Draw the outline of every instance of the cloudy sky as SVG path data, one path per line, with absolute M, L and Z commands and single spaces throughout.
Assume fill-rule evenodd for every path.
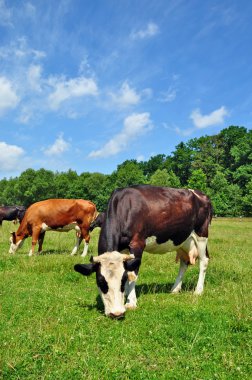
M 28 168 L 65 171 L 71 168 L 79 173 L 87 171 L 92 172 L 110 173 L 126 159 L 148 160 L 151 156 L 161 153 L 169 155 L 178 143 L 196 137 L 213 134 L 230 125 L 242 125 L 251 130 L 252 124 L 252 22 L 252 2 L 247 0 L 59 0 L 0 0 L 0 178 L 15 176 Z

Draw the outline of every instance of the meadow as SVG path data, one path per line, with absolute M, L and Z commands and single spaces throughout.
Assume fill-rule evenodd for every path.
M 112 320 L 104 316 L 102 303 L 99 297 L 94 276 L 84 277 L 72 270 L 75 263 L 89 262 L 89 256 L 83 259 L 78 255 L 72 258 L 69 254 L 74 246 L 75 232 L 64 233 L 48 232 L 45 237 L 42 256 L 27 257 L 31 242 L 30 237 L 15 255 L 8 254 L 9 244 L 9 233 L 18 227 L 6 221 L 0 231 L 0 363 L 0 378 L 6 380 L 16 379 L 57 380 L 81 379 L 92 380 L 135 380 L 190 379 L 194 380 L 231 379 L 252 379 L 252 373 L 252 219 L 243 219 L 214 219 L 210 228 L 209 249 L 210 261 L 207 273 L 204 294 L 199 297 L 193 295 L 193 288 L 197 285 L 198 265 L 189 268 L 186 274 L 182 293 L 175 295 L 169 293 L 178 271 L 174 253 L 153 256 L 149 254 L 144 254 L 137 285 L 138 307 L 136 311 L 128 311 L 124 320 Z M 98 228 L 91 233 L 89 254 L 97 255 Z

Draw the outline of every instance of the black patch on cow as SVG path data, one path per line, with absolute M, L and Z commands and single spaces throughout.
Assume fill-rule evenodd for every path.
M 125 270 L 130 271 L 134 271 L 139 268 L 139 267 L 141 263 L 141 259 L 137 258 L 130 260 L 124 262 L 124 266 Z
M 77 264 L 74 266 L 74 270 L 78 272 L 83 275 L 88 276 L 92 274 L 92 273 L 96 271 L 96 269 L 97 265 L 92 263 L 90 264 Z
M 125 285 L 128 279 L 128 276 L 127 271 L 124 271 L 121 281 L 121 292 L 123 293 L 125 290 Z
M 105 278 L 101 273 L 97 273 L 96 279 L 97 285 L 100 289 L 103 294 L 106 294 L 108 291 L 108 284 Z

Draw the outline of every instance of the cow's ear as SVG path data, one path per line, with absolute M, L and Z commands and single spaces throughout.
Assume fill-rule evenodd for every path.
M 124 262 L 124 266 L 125 270 L 129 271 L 133 271 L 139 268 L 139 267 L 141 263 L 141 259 L 137 258 L 130 260 Z
M 83 275 L 88 276 L 92 274 L 92 273 L 96 271 L 96 267 L 97 265 L 93 263 L 89 264 L 77 264 L 74 266 L 74 270 L 82 274 Z

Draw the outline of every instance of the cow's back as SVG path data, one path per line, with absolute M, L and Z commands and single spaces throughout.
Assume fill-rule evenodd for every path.
M 147 185 L 139 185 L 115 190 L 109 201 L 105 220 L 102 226 L 98 249 L 99 254 L 107 251 L 120 250 L 128 248 L 132 238 L 137 234 L 142 238 L 146 238 L 150 236 L 156 236 L 160 243 L 169 239 L 179 242 L 186 238 L 194 230 L 200 234 L 205 223 L 206 229 L 211 219 L 211 204 L 209 200 L 202 192 L 185 189 L 176 189 L 164 187 L 159 187 Z
M 82 221 L 86 217 L 92 221 L 96 214 L 96 206 L 90 201 L 79 199 L 49 199 L 43 201 L 37 202 L 31 205 L 27 210 L 25 214 L 24 223 L 33 225 L 37 223 L 44 223 L 51 227 L 63 226 L 69 223 Z

